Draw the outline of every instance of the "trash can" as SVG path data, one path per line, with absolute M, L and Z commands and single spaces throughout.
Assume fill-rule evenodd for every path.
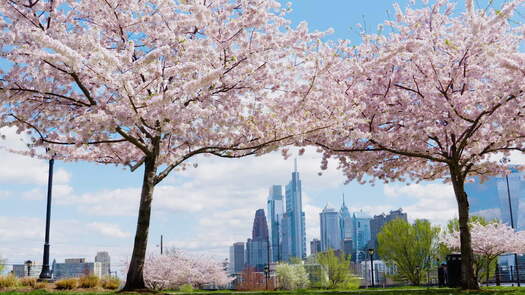
M 460 287 L 461 285 L 461 255 L 459 254 L 449 254 L 451 255 L 447 255 L 446 260 L 447 263 L 445 273 L 448 288 L 449 287 Z

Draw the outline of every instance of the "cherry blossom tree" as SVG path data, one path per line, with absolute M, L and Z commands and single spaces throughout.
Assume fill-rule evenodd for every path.
M 286 10 L 275 0 L 84 0 L 13 0 L 0 3 L 0 57 L 8 61 L 9 67 L 0 70 L 0 125 L 17 126 L 19 132 L 29 132 L 33 135 L 29 155 L 46 157 L 40 153 L 45 146 L 56 159 L 91 161 L 106 164 L 127 165 L 133 170 L 143 166 L 144 174 L 133 254 L 124 290 L 145 289 L 143 273 L 154 188 L 173 170 L 186 168 L 193 156 L 204 154 L 233 158 L 272 151 L 277 143 L 303 130 L 292 115 L 313 91 L 319 66 L 318 40 L 325 33 L 309 33 L 305 22 L 293 29 L 284 17 Z
M 200 288 L 206 285 L 223 286 L 229 284 L 232 280 L 223 268 L 221 264 L 206 256 L 190 255 L 180 250 L 168 250 L 165 255 L 148 255 L 145 260 L 144 269 L 144 278 L 146 286 L 151 289 L 155 290 L 176 289 L 183 285 L 191 285 L 194 287 Z M 128 267 L 130 263 L 125 263 Z
M 500 255 L 512 253 L 523 253 L 525 250 L 525 236 L 521 233 L 517 232 L 507 224 L 495 223 L 482 224 L 478 222 L 474 222 L 470 224 L 470 230 L 472 241 L 472 245 L 473 253 L 479 257 L 475 261 L 476 277 L 479 279 L 480 270 L 484 267 L 486 268 L 486 275 L 488 280 L 490 264 Z M 461 245 L 460 232 L 456 229 L 452 231 L 447 231 L 440 237 L 441 243 L 445 244 L 450 250 L 459 250 Z
M 525 108 L 523 79 L 525 72 L 525 54 L 519 50 L 525 26 L 509 23 L 509 19 L 522 0 L 508 1 L 501 10 L 475 10 L 473 0 L 467 0 L 465 13 L 456 11 L 454 2 L 439 0 L 418 9 L 410 7 L 404 11 L 396 5 L 395 20 L 387 21 L 377 34 L 362 34 L 362 43 L 356 46 L 341 45 L 332 49 L 329 68 L 318 79 L 329 80 L 321 85 L 329 85 L 330 94 L 320 98 L 318 113 L 327 114 L 327 109 L 332 110 L 332 127 L 307 138 L 298 144 L 314 144 L 322 148 L 324 156 L 322 167 L 326 167 L 329 158 L 336 158 L 349 181 L 356 179 L 362 182 L 381 180 L 385 182 L 410 180 L 417 181 L 443 179 L 452 184 L 458 206 L 461 239 L 462 269 L 462 287 L 467 290 L 480 288 L 474 276 L 471 237 L 468 227 L 469 213 L 469 200 L 463 184 L 469 176 L 506 173 L 506 162 L 496 161 L 497 155 L 509 155 L 511 151 L 525 151 Z M 360 110 L 357 116 L 353 115 L 356 108 Z

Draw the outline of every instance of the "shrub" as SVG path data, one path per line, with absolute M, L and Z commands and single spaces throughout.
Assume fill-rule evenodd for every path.
M 289 290 L 305 289 L 309 287 L 310 283 L 308 276 L 308 274 L 305 269 L 304 265 L 300 264 L 290 264 L 282 263 L 277 265 L 276 270 L 279 281 L 282 289 Z
M 119 288 L 121 283 L 121 282 L 118 278 L 112 277 L 106 277 L 102 279 L 100 283 L 102 287 L 102 288 L 107 289 L 114 290 Z
M 78 285 L 78 279 L 76 278 L 67 278 L 69 279 L 65 279 L 59 280 L 55 282 L 56 288 L 56 289 L 63 290 L 68 290 L 75 289 Z
M 21 277 L 23 278 L 19 279 L 19 283 L 22 287 L 23 286 L 34 288 L 37 282 L 37 279 L 32 277 Z
M 78 284 L 80 288 L 94 288 L 98 286 L 100 281 L 100 280 L 97 276 L 93 275 L 87 275 L 89 276 L 84 276 L 80 278 L 79 277 Z
M 36 283 L 33 288 L 36 289 L 44 289 L 46 288 L 48 284 L 44 282 L 36 282 Z
M 358 279 L 350 271 L 350 257 L 343 255 L 336 255 L 334 251 L 331 248 L 329 251 L 316 254 L 318 262 L 324 269 L 326 273 L 327 277 L 327 283 L 326 287 L 332 289 L 338 288 L 339 289 L 355 289 Z
M 18 286 L 19 282 L 19 280 L 13 275 L 9 275 L 5 276 L 0 276 L 0 288 L 10 288 Z
M 182 292 L 193 292 L 194 290 L 193 286 L 190 284 L 184 284 L 180 286 L 179 286 L 178 290 Z

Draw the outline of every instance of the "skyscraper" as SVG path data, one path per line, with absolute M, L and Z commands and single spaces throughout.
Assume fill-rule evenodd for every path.
M 374 216 L 370 221 L 370 225 L 371 237 L 369 245 L 369 248 L 373 248 L 377 250 L 378 246 L 377 236 L 381 231 L 384 225 L 389 222 L 395 219 L 399 218 L 407 221 L 407 214 L 403 212 L 401 208 L 399 209 L 390 211 L 388 215 L 382 214 Z M 374 256 L 377 260 L 379 257 L 378 251 L 375 251 Z
M 354 246 L 353 250 L 355 254 L 352 259 L 354 259 L 357 261 L 362 261 L 367 256 L 365 249 L 369 242 L 371 233 L 370 232 L 370 217 L 363 212 L 364 211 L 360 211 L 353 214 L 353 224 L 352 228 L 353 228 L 352 238 Z
M 504 176 L 498 176 L 490 177 L 482 183 L 478 177 L 474 177 L 473 182 L 465 183 L 465 189 L 469 197 L 470 203 L 470 214 L 483 217 L 489 220 L 498 219 L 503 223 L 510 225 L 513 223 L 516 230 L 520 231 L 525 230 L 525 210 L 521 210 L 525 204 L 525 173 L 511 167 L 511 173 L 507 178 Z M 512 219 L 511 216 L 511 206 L 512 208 Z
M 301 181 L 299 177 L 299 173 L 297 170 L 297 160 L 295 160 L 294 166 L 294 170 L 291 181 L 286 186 L 286 213 L 284 219 L 286 219 L 285 225 L 287 233 L 285 235 L 288 240 L 286 241 L 287 245 L 285 257 L 289 258 L 293 257 L 297 257 L 302 259 L 306 259 L 306 245 L 305 222 L 305 215 L 302 209 L 302 202 Z
M 252 232 L 252 238 L 247 240 L 246 247 L 246 259 L 247 257 L 246 265 L 253 267 L 257 270 L 255 271 L 261 272 L 264 270 L 264 266 L 268 264 L 271 254 L 269 242 L 269 237 L 267 223 L 264 211 L 263 209 L 258 209 L 255 215 Z
M 280 260 L 283 261 L 288 261 L 291 256 L 291 239 L 290 218 L 289 216 L 286 212 L 281 220 L 280 227 L 280 243 L 279 247 L 280 253 Z
M 311 255 L 313 255 L 317 253 L 321 252 L 321 241 L 319 239 L 315 239 L 315 237 L 310 243 L 310 250 Z
M 352 226 L 352 217 L 347 206 L 346 207 L 344 195 L 343 193 L 343 201 L 342 205 L 340 209 L 340 216 L 341 238 L 342 242 L 346 239 L 352 239 L 352 231 L 353 233 Z
M 482 182 L 478 177 L 474 177 L 473 181 L 465 184 L 465 190 L 469 197 L 470 203 L 470 211 L 471 215 L 481 216 L 488 220 L 497 219 L 506 224 L 514 227 L 517 231 L 521 231 L 525 230 L 525 210 L 523 209 L 525 205 L 525 172 L 520 171 L 515 167 L 510 167 L 511 172 L 507 177 L 503 176 L 498 176 L 490 177 L 486 180 Z M 507 255 L 499 257 L 499 264 L 508 267 L 515 267 L 516 263 L 514 255 Z M 521 268 L 525 267 L 525 256 L 517 256 L 518 263 Z
M 343 249 L 342 249 L 344 254 L 347 255 L 354 255 L 353 247 L 353 243 L 352 239 L 347 239 L 343 240 Z
M 229 274 L 239 274 L 244 270 L 245 264 L 245 247 L 243 242 L 237 242 L 230 246 L 229 268 L 228 270 Z
M 321 244 L 321 251 L 328 251 L 329 249 L 336 250 L 340 250 L 342 247 L 340 220 L 340 216 L 338 212 L 332 208 L 328 208 L 327 204 L 320 214 L 320 222 Z
M 268 221 L 268 226 L 270 237 L 270 243 L 272 251 L 272 255 L 271 259 L 273 263 L 281 260 L 281 233 L 280 235 L 281 228 L 281 224 L 284 213 L 284 208 L 282 190 L 282 185 L 274 185 L 270 187 L 268 199 L 267 203 Z

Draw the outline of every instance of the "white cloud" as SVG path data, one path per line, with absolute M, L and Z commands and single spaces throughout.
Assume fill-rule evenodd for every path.
M 51 259 L 55 259 L 59 262 L 66 258 L 83 257 L 92 262 L 97 251 L 109 251 L 112 258 L 112 265 L 117 265 L 126 257 L 130 255 L 132 246 L 132 239 L 123 242 L 123 238 L 129 238 L 130 234 L 122 230 L 117 225 L 102 223 L 94 223 L 88 224 L 72 219 L 59 219 L 55 217 L 51 223 L 51 234 L 50 238 L 51 250 Z M 12 217 L 0 216 L 0 257 L 8 259 L 8 263 L 21 263 L 29 259 L 37 263 L 41 262 L 43 249 L 45 224 L 44 219 L 29 217 Z M 103 239 L 109 235 L 115 239 Z
M 457 217 L 457 205 L 453 189 L 451 184 L 443 183 L 426 183 L 426 184 L 392 185 L 388 184 L 384 186 L 384 194 L 389 197 L 398 199 L 403 198 L 410 198 L 411 204 L 403 208 L 408 214 L 410 219 L 427 219 L 432 222 L 443 225 L 447 223 L 451 219 Z
M 95 191 L 78 195 L 73 193 L 69 194 L 58 195 L 56 199 L 58 205 L 68 205 L 76 207 L 79 212 L 96 216 L 136 216 L 138 211 L 138 207 L 140 196 L 140 190 L 137 188 L 127 188 L 121 189 Z
M 16 134 L 15 128 L 11 127 L 5 127 L 0 129 L 0 134 L 5 135 L 5 139 L 0 139 L 0 147 L 4 147 L 0 151 L 0 158 L 2 161 L 2 165 L 0 165 L 0 182 L 8 184 L 16 183 L 17 184 L 24 184 L 43 185 L 47 184 L 48 174 L 48 162 L 44 160 L 32 158 L 31 157 L 8 152 L 9 149 L 21 151 L 26 151 L 27 136 L 20 134 Z M 70 174 L 63 169 L 57 169 L 54 174 L 54 183 L 59 184 L 64 184 L 69 182 L 70 178 Z
M 114 238 L 128 238 L 132 235 L 128 232 L 123 231 L 118 225 L 117 225 L 109 223 L 93 222 L 87 225 L 88 228 L 104 236 Z
M 388 184 L 384 185 L 384 194 L 389 197 L 410 196 L 421 198 L 445 198 L 454 197 L 453 188 L 451 184 L 441 183 L 429 183 L 427 184 L 419 184 L 397 185 L 392 185 Z

